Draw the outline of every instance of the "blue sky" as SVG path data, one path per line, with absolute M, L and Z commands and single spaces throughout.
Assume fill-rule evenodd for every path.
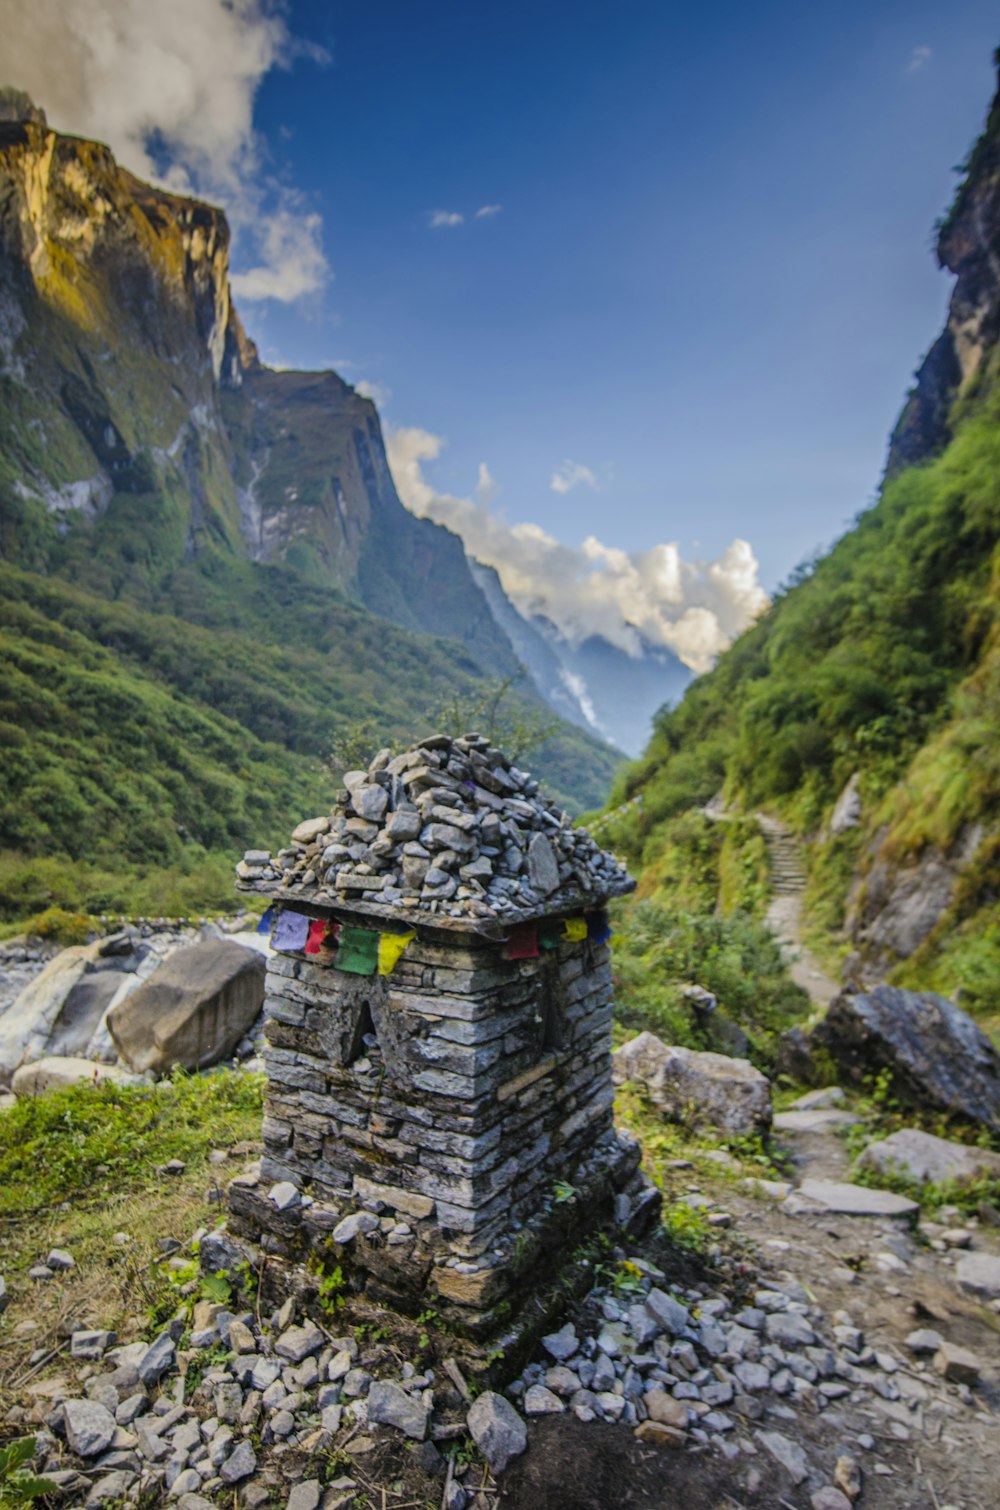
M 44 103 L 55 126 L 107 139 L 128 167 L 225 203 L 235 227 L 235 291 L 244 321 L 267 362 L 337 369 L 378 396 L 404 501 L 464 532 L 470 547 L 499 566 L 520 607 L 543 609 L 572 631 L 630 619 L 701 666 L 761 601 L 750 556 L 730 542 L 747 540 L 769 592 L 805 557 L 831 542 L 875 495 L 890 430 L 918 361 L 941 327 L 951 283 L 931 257 L 933 223 L 953 194 L 954 172 L 981 127 L 994 86 L 995 4 L 984 0 L 759 1 L 690 7 L 665 0 L 441 0 L 346 4 L 341 1 L 173 0 L 170 7 L 137 7 L 128 0 L 51 0 L 49 7 L 15 7 L 4 37 L 11 76 Z
M 365 379 L 390 392 L 386 410 L 394 424 L 425 427 L 447 442 L 429 474 L 438 489 L 468 494 L 485 460 L 507 513 L 574 542 L 590 532 L 632 551 L 677 537 L 687 553 L 719 554 L 736 533 L 750 539 L 770 589 L 804 556 L 836 536 L 874 494 L 888 434 L 918 360 L 941 326 L 950 282 L 930 256 L 933 222 L 950 200 L 957 165 L 981 125 L 992 90 L 997 10 L 984 2 L 718 5 L 556 4 L 292 4 L 291 29 L 329 49 L 329 67 L 304 61 L 264 78 L 255 118 L 322 219 L 334 281 L 296 310 L 273 305 L 246 314 L 266 355 L 297 366 L 339 362 L 350 380 Z M 549 479 L 565 458 L 590 468 L 599 483 L 556 494 Z M 462 225 L 432 229 L 427 216 L 436 209 L 465 215 Z M 476 208 L 502 203 L 502 212 L 477 221 Z

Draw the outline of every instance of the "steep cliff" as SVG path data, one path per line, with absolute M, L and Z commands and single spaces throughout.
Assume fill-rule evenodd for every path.
M 143 184 L 118 165 L 106 146 L 57 134 L 23 95 L 0 90 L 0 851 L 101 856 L 103 863 L 186 863 L 193 849 L 214 850 L 286 829 L 289 809 L 311 806 L 326 783 L 319 761 L 337 731 L 366 718 L 385 736 L 413 737 L 436 704 L 518 671 L 518 659 L 471 575 L 458 537 L 405 511 L 394 490 L 375 407 L 333 373 L 274 372 L 261 365 L 230 301 L 228 228 L 221 210 Z M 566 726 L 537 763 L 571 804 L 599 801 L 617 757 L 606 745 Z M 531 689 L 517 693 L 525 713 L 539 704 Z
M 641 798 L 622 819 L 622 840 L 644 871 L 643 892 L 673 894 L 697 876 L 714 818 L 772 810 L 807 840 L 807 906 L 813 942 L 849 975 L 957 992 L 983 1012 L 1000 1013 L 1000 300 L 1000 103 L 995 102 L 954 204 L 940 231 L 939 256 L 957 277 L 946 329 L 926 361 L 893 435 L 887 474 L 877 504 L 743 636 L 659 723 L 644 757 L 626 775 L 614 799 Z M 859 801 L 836 803 L 848 782 Z M 744 863 L 729 853 L 730 876 Z
M 923 360 L 891 438 L 887 467 L 889 477 L 909 465 L 919 464 L 941 451 L 952 436 L 959 415 L 953 411 L 957 400 L 973 397 L 978 383 L 985 377 L 1000 334 L 1000 97 L 993 103 L 986 126 L 970 153 L 951 207 L 937 227 L 936 253 L 939 265 L 956 276 L 945 328 Z

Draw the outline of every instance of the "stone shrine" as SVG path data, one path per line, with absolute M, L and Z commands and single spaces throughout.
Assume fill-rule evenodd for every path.
M 552 1280 L 572 1248 L 610 1222 L 635 1229 L 656 1214 L 660 1197 L 639 1172 L 639 1147 L 612 1126 L 610 934 L 602 904 L 635 884 L 617 862 L 539 793 L 538 784 L 477 735 L 458 740 L 436 735 L 395 758 L 382 750 L 365 772 L 348 772 L 332 815 L 303 821 L 277 857 L 251 850 L 237 869 L 239 886 L 273 900 L 274 953 L 266 971 L 267 1086 L 262 1167 L 230 1187 L 231 1227 L 287 1258 L 318 1252 L 358 1289 L 407 1311 L 433 1307 L 446 1323 L 481 1338 L 510 1327 L 523 1303 Z

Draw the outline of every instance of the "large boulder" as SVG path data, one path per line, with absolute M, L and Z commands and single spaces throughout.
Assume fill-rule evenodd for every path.
M 767 1132 L 772 1116 L 770 1081 L 747 1060 L 665 1044 L 653 1034 L 645 1031 L 619 1048 L 613 1055 L 613 1073 L 616 1084 L 632 1081 L 643 1087 L 653 1104 L 662 1109 L 667 1118 L 693 1126 L 703 1124 L 734 1134 Z
M 52 1035 L 58 1032 L 60 1018 L 73 992 L 99 958 L 100 942 L 61 950 L 25 988 L 0 1020 L 0 1084 L 9 1085 L 14 1071 L 22 1064 L 46 1055 Z
M 947 999 L 930 993 L 916 993 L 880 984 L 865 993 L 842 993 L 810 1034 L 813 1047 L 823 1050 L 849 1079 L 859 1083 L 883 1070 L 891 1071 L 895 1093 L 916 1106 L 937 1108 L 995 1128 L 1000 1126 L 1000 1056 L 972 1019 Z
M 857 1166 L 884 1174 L 897 1174 L 922 1183 L 968 1182 L 984 1176 L 1000 1178 L 1000 1154 L 972 1146 L 943 1139 L 916 1128 L 904 1128 L 879 1141 L 870 1143 L 858 1158 Z
M 103 1083 L 130 1084 L 136 1083 L 141 1078 L 118 1066 L 100 1063 L 80 1057 L 45 1057 L 21 1066 L 14 1074 L 11 1086 L 17 1098 L 28 1098 L 81 1083 L 99 1084 Z
M 118 1053 L 134 1070 L 164 1072 L 177 1065 L 192 1072 L 228 1058 L 259 1015 L 263 1007 L 265 964 L 263 955 L 227 940 L 207 940 L 171 953 L 153 977 L 112 1008 L 106 1021 Z

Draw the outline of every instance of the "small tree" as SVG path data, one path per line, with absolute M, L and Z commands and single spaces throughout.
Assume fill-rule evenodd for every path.
M 546 718 L 541 712 L 513 701 L 511 694 L 523 677 L 522 673 L 492 679 L 475 690 L 467 692 L 454 691 L 433 708 L 430 719 L 435 731 L 455 737 L 474 731 L 484 735 L 492 744 L 502 748 L 509 758 L 516 762 L 542 748 L 560 727 L 556 717 Z

